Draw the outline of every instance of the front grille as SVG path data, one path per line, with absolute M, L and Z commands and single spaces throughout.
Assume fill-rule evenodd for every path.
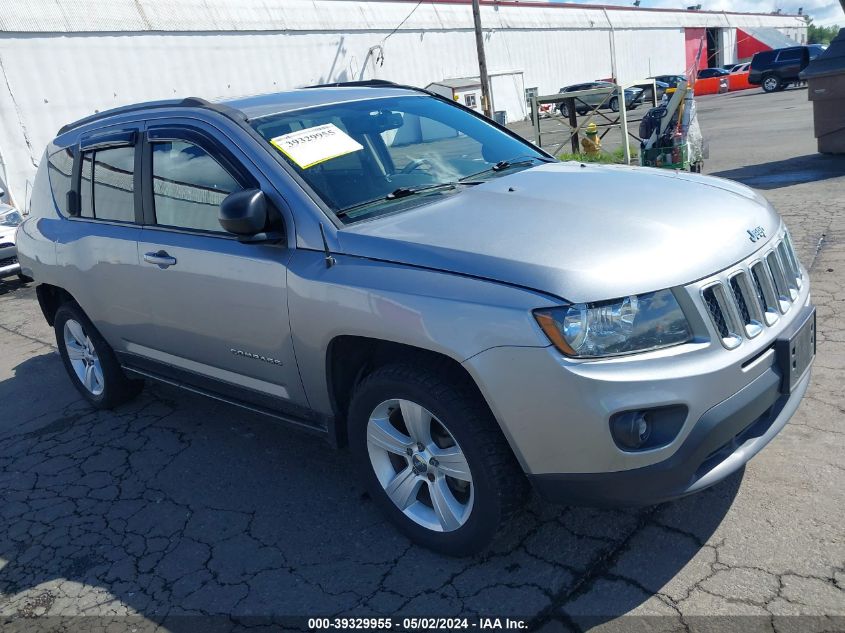
M 783 238 L 775 243 L 754 262 L 731 275 L 726 282 L 718 279 L 702 288 L 701 295 L 710 319 L 724 346 L 730 349 L 737 347 L 743 340 L 755 337 L 766 327 L 773 325 L 781 315 L 786 313 L 798 297 L 803 280 L 800 266 L 789 237 L 786 233 Z
M 8 258 L 2 259 L 0 261 L 0 267 L 4 267 L 19 263 L 18 262 L 17 256 L 13 256 Z

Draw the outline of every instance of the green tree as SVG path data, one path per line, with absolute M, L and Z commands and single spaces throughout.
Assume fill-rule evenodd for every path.
M 834 25 L 826 27 L 822 26 L 818 26 L 812 23 L 812 18 L 807 17 L 808 24 L 807 39 L 807 44 L 818 44 L 829 45 L 830 41 L 837 36 L 840 29 L 839 25 Z

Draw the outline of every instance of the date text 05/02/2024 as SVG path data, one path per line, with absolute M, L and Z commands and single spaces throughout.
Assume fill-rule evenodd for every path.
M 371 618 L 362 617 L 358 618 L 308 618 L 308 626 L 309 630 L 328 630 L 335 629 L 358 630 L 396 630 L 413 631 L 436 630 L 525 630 L 529 627 L 525 620 L 508 618 L 486 617 L 471 620 L 467 618 L 406 617 L 401 620 L 385 617 L 379 617 Z

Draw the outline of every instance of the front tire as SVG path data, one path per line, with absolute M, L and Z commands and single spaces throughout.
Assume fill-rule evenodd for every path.
M 609 108 L 614 112 L 619 112 L 618 97 L 614 97 L 610 99 L 609 104 Z
M 99 333 L 78 305 L 68 302 L 59 307 L 54 318 L 54 328 L 59 352 L 71 381 L 82 396 L 94 407 L 102 409 L 109 409 L 128 401 L 137 396 L 143 387 L 143 380 L 131 380 L 126 377 L 112 349 Z
M 398 364 L 380 367 L 364 379 L 356 389 L 349 409 L 349 435 L 351 448 L 362 471 L 369 494 L 392 522 L 413 541 L 438 552 L 455 556 L 465 556 L 484 549 L 511 514 L 520 507 L 528 495 L 527 482 L 494 418 L 476 390 L 462 377 L 423 367 Z

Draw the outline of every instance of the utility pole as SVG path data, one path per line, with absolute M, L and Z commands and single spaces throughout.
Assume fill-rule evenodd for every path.
M 492 106 L 489 91 L 489 78 L 487 68 L 480 14 L 479 0 L 472 0 L 472 8 L 479 68 L 482 97 L 482 106 L 483 112 L 488 118 L 492 118 Z

